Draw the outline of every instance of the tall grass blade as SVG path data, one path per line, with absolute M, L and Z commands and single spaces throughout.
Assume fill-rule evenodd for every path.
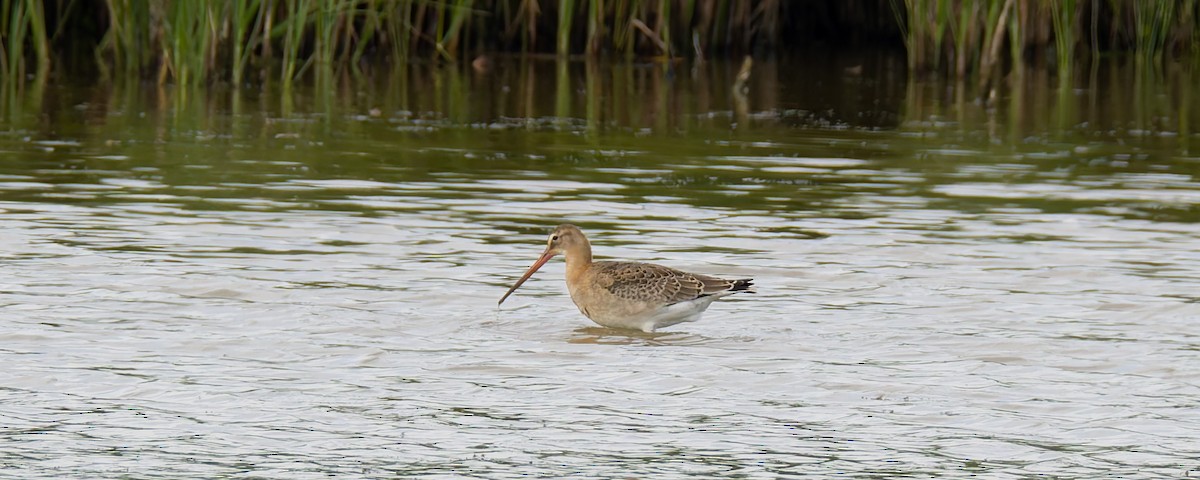
M 10 79 L 50 67 L 52 59 L 75 31 L 94 31 L 99 39 L 88 39 L 103 73 L 157 78 L 185 86 L 225 78 L 244 86 L 249 70 L 257 67 L 289 84 L 315 66 L 324 76 L 379 59 L 389 59 L 398 66 L 423 56 L 453 60 L 473 48 L 599 55 L 607 50 L 625 56 L 659 54 L 674 55 L 690 41 L 697 56 L 778 48 L 779 41 L 818 7 L 777 0 L 318 0 L 227 0 L 223 2 L 171 0 L 0 0 L 0 72 Z M 1053 61 L 1063 69 L 1073 66 L 1081 52 L 1091 51 L 1094 60 L 1101 46 L 1134 51 L 1139 61 L 1161 63 L 1165 54 L 1200 55 L 1200 0 L 874 0 L 879 8 L 889 8 L 908 56 L 910 71 L 935 70 L 964 77 L 978 71 L 989 78 L 1007 48 L 1014 68 L 1053 49 Z M 836 27 L 876 29 L 878 20 L 851 16 Z M 100 14 L 83 7 L 92 5 L 104 8 Z
M 463 30 L 463 26 L 473 9 L 473 0 L 457 0 L 451 9 L 451 13 L 450 20 L 445 31 L 439 37 L 439 49 L 451 59 L 455 57 L 454 52 L 458 51 L 460 40 L 460 35 Z M 573 4 L 575 2 L 564 2 Z
M 1075 0 L 1057 0 L 1050 2 L 1051 17 L 1054 33 L 1057 62 L 1060 71 L 1070 72 L 1073 61 L 1076 44 L 1075 31 L 1076 26 L 1073 21 L 1076 11 Z
M 556 47 L 558 55 L 563 56 L 567 55 L 570 51 L 570 47 L 571 29 L 574 17 L 576 1 L 572 0 L 559 2 L 558 25 L 556 39 Z

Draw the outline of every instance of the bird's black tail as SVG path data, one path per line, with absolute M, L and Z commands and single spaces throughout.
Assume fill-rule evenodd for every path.
M 729 290 L 733 292 L 737 292 L 756 293 L 754 289 L 753 279 L 740 279 L 738 280 L 734 280 L 732 286 Z

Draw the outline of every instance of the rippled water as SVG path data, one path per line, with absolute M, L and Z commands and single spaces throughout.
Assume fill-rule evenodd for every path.
M 1185 148 L 1190 132 L 1146 135 L 1129 125 L 1111 134 L 996 135 L 984 124 L 912 114 L 868 72 L 850 103 L 877 97 L 880 111 L 865 122 L 812 120 L 816 99 L 784 82 L 775 91 L 779 108 L 754 108 L 742 119 L 726 97 L 667 116 L 573 122 L 585 114 L 551 115 L 550 98 L 531 100 L 542 114 L 527 122 L 502 111 L 449 114 L 389 107 L 375 113 L 281 115 L 253 98 L 241 113 L 221 108 L 172 116 L 137 99 L 95 111 L 94 100 L 65 100 L 56 124 L 11 118 L 0 140 L 0 417 L 0 471 L 15 478 L 477 477 L 482 478 L 802 477 L 1173 478 L 1200 476 L 1200 293 L 1200 159 Z M 579 315 L 566 294 L 560 260 L 551 263 L 498 310 L 498 297 L 540 253 L 546 231 L 568 220 L 586 229 L 599 257 L 656 262 L 687 270 L 756 279 L 760 292 L 717 302 L 703 320 L 652 334 L 602 329 Z M 479 81 L 482 97 L 505 86 Z M 349 107 L 387 102 L 371 95 Z

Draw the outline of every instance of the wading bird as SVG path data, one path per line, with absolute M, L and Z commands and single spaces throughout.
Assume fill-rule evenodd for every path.
M 583 314 L 596 323 L 606 327 L 632 329 L 652 332 L 659 328 L 699 319 L 704 311 L 718 298 L 740 292 L 754 293 L 752 279 L 728 280 L 705 275 L 687 273 L 659 265 L 633 262 L 593 261 L 590 243 L 582 231 L 574 225 L 565 224 L 559 226 L 550 234 L 545 251 L 497 303 L 502 304 L 510 295 L 553 257 L 560 253 L 564 254 L 566 262 L 566 281 L 572 300 Z

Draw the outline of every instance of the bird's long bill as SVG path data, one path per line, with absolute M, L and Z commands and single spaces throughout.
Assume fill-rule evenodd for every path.
M 555 255 L 554 251 L 547 249 L 541 256 L 506 293 L 499 301 L 497 305 L 501 304 L 518 288 Z

